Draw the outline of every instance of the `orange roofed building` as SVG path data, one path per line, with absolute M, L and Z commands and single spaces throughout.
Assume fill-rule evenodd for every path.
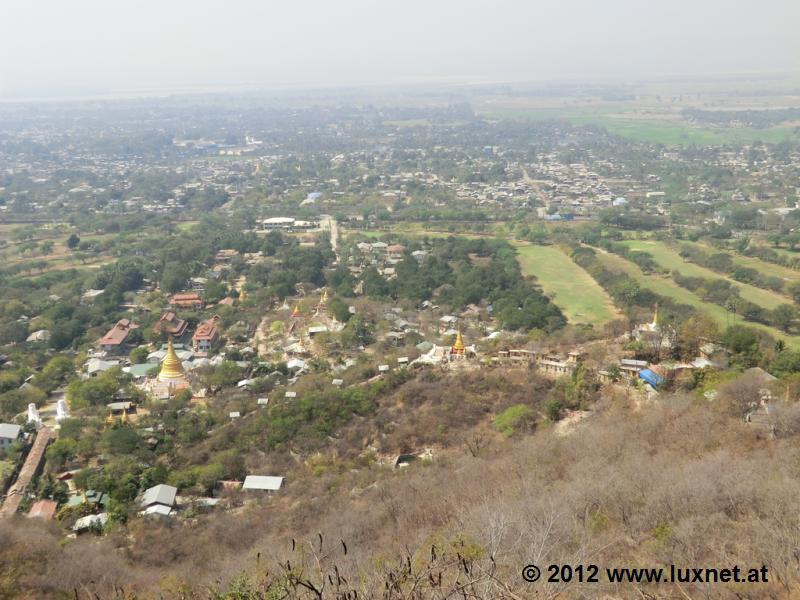
M 187 293 L 182 293 L 174 294 L 170 299 L 170 306 L 178 308 L 183 308 L 204 309 L 204 302 L 196 292 L 189 292 Z
M 120 352 L 124 353 L 126 340 L 130 332 L 140 326 L 133 323 L 128 319 L 124 318 L 118 321 L 104 336 L 97 341 L 97 345 L 103 350 L 110 353 L 116 353 Z
M 208 352 L 213 344 L 219 337 L 219 330 L 218 325 L 220 316 L 216 315 L 211 318 L 201 323 L 197 328 L 192 338 L 193 351 L 198 352 Z
M 153 329 L 155 333 L 164 334 L 180 339 L 186 332 L 188 325 L 187 321 L 179 318 L 174 311 L 166 311 L 161 317 L 158 322 L 154 325 Z

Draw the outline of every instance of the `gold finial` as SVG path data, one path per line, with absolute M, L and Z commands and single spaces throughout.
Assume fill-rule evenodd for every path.
M 247 298 L 247 294 L 243 286 L 240 289 L 239 298 L 239 302 L 241 303 L 245 302 Z
M 296 304 L 294 309 L 291 315 L 292 318 L 298 318 L 302 316 L 302 314 L 299 307 L 299 304 Z
M 654 327 L 657 326 L 658 322 L 658 304 L 656 301 L 654 315 L 652 324 Z
M 184 379 L 185 375 L 184 369 L 182 363 L 176 353 L 174 347 L 172 337 L 169 337 L 167 352 L 162 362 L 160 371 L 158 377 L 158 381 L 165 382 L 173 382 Z

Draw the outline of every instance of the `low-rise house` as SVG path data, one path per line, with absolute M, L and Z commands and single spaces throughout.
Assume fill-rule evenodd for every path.
M 556 356 L 545 356 L 537 360 L 536 365 L 537 369 L 544 374 L 549 376 L 558 377 L 566 375 L 570 375 L 577 369 L 581 359 L 581 354 L 578 352 L 569 352 L 567 360 L 562 360 Z
M 215 258 L 215 262 L 220 263 L 230 263 L 234 257 L 238 256 L 239 252 L 234 249 L 221 249 L 216 253 Z
M 294 358 L 287 361 L 286 366 L 287 364 L 287 369 L 291 372 L 299 372 L 305 369 L 306 363 L 303 359 Z
M 67 506 L 72 507 L 79 506 L 86 504 L 104 509 L 105 509 L 108 498 L 105 493 L 92 490 L 88 490 L 82 494 L 75 494 L 70 496 L 67 502 Z
M 153 326 L 153 330 L 156 334 L 167 335 L 171 336 L 176 339 L 180 339 L 186 333 L 188 326 L 187 321 L 179 318 L 175 312 L 170 310 L 166 312 L 162 315 L 157 323 Z
M 127 353 L 127 346 L 126 341 L 131 331 L 138 329 L 138 325 L 131 322 L 129 319 L 123 318 L 118 321 L 104 336 L 97 341 L 97 346 L 104 351 L 110 354 L 118 355 Z
M 136 414 L 136 406 L 133 402 L 129 401 L 119 401 L 117 402 L 108 403 L 107 408 L 110 412 L 111 416 L 121 416 L 125 414 Z
M 51 520 L 53 519 L 58 508 L 58 504 L 55 500 L 43 499 L 32 504 L 27 516 L 30 518 L 40 518 L 46 520 Z
M 439 333 L 443 335 L 455 330 L 455 328 L 458 323 L 458 317 L 451 315 L 447 315 L 439 318 Z
M 90 358 L 86 364 L 86 370 L 89 377 L 95 377 L 112 368 L 119 366 L 120 362 L 117 360 L 104 360 L 96 358 Z
M 201 352 L 205 353 L 209 351 L 214 343 L 219 337 L 218 324 L 219 320 L 219 316 L 215 315 L 199 325 L 192 338 L 193 349 L 197 352 Z
M 22 428 L 20 425 L 5 423 L 0 423 L 0 449 L 6 449 L 12 445 L 16 441 L 21 438 L 22 432 Z
M 619 366 L 620 374 L 626 381 L 631 382 L 636 380 L 640 371 L 647 368 L 649 364 L 647 361 L 628 359 L 622 359 Z
M 106 523 L 108 519 L 107 513 L 102 513 L 98 514 L 85 516 L 78 519 L 73 526 L 73 531 L 76 533 L 82 533 L 94 529 L 101 529 Z
M 400 244 L 395 244 L 387 246 L 386 250 L 388 257 L 394 259 L 399 259 L 403 258 L 406 247 Z
M 278 491 L 282 486 L 284 477 L 272 476 L 266 476 L 248 475 L 245 480 L 242 486 L 242 490 L 273 491 Z
M 174 294 L 170 299 L 170 306 L 178 308 L 200 309 L 204 308 L 204 302 L 196 292 L 189 292 L 183 293 Z
M 143 494 L 140 503 L 143 514 L 155 514 L 167 516 L 171 513 L 175 506 L 177 491 L 176 487 L 164 484 L 160 484 L 147 489 Z
M 498 352 L 498 359 L 507 360 L 513 363 L 527 364 L 529 365 L 535 363 L 538 354 L 535 351 L 526 349 L 511 349 L 507 350 L 502 350 Z

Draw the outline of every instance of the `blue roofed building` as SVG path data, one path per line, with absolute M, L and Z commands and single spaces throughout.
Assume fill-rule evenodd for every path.
M 639 378 L 641 379 L 655 388 L 664 382 L 664 378 L 656 373 L 649 369 L 644 369 L 639 372 Z

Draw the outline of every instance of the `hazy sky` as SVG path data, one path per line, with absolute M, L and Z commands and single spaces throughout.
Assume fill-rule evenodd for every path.
M 571 79 L 591 77 L 636 78 L 674 74 L 706 74 L 800 70 L 800 0 L 393 0 L 21 0 L 0 0 L 0 96 L 126 91 L 146 88 L 318 86 L 451 80 L 461 82 Z

